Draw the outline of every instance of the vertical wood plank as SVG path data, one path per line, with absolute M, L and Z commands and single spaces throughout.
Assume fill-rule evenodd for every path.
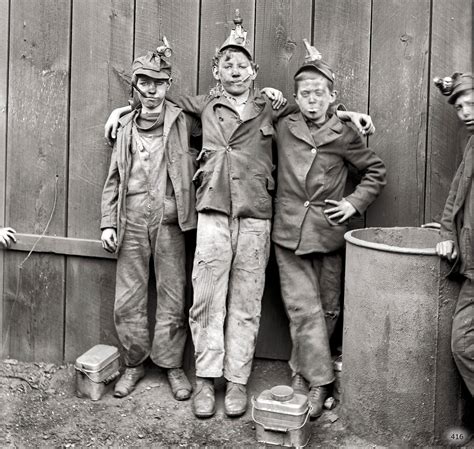
M 35 3 L 25 0 L 11 1 L 9 84 L 7 194 L 7 222 L 21 232 L 42 234 L 54 207 L 54 212 L 47 234 L 64 236 L 66 224 L 65 189 L 66 183 L 69 53 L 70 1 L 56 1 Z M 22 270 L 20 292 L 16 295 L 16 288 L 19 272 L 18 263 L 25 255 L 8 253 L 5 258 L 5 322 L 10 322 L 9 331 L 10 350 L 15 352 L 15 356 L 24 360 L 44 360 L 61 361 L 63 354 L 64 271 L 65 257 L 33 254 Z M 56 205 L 54 201 L 56 183 L 58 188 Z
M 335 72 L 336 76 L 335 88 L 339 93 L 338 99 L 351 109 L 363 112 L 368 111 L 368 104 L 371 16 L 371 0 L 350 1 L 346 0 L 333 0 L 329 2 L 322 0 L 315 0 L 313 28 L 313 44 L 322 54 L 323 60 L 327 62 Z
M 175 0 L 171 2 L 164 0 L 137 0 L 136 4 L 135 35 L 135 55 L 139 56 L 153 50 L 158 46 L 163 35 L 167 37 L 173 50 L 173 54 L 171 58 L 173 83 L 172 88 L 174 93 L 195 95 L 197 90 L 197 81 L 199 30 L 200 5 L 198 0 Z
M 199 66 L 199 93 L 205 94 L 215 85 L 215 81 L 212 75 L 212 59 L 217 49 L 222 45 L 229 35 L 234 25 L 233 20 L 235 16 L 235 10 L 239 9 L 243 22 L 243 27 L 247 32 L 247 38 L 250 42 L 250 49 L 254 49 L 255 2 L 255 0 L 202 0 L 200 43 Z
M 8 48 L 9 42 L 8 38 L 9 30 L 9 0 L 0 0 L 0 227 L 5 226 L 5 189 L 6 167 L 7 111 L 8 60 Z M 3 318 L 4 314 L 3 307 L 3 283 L 4 277 L 3 273 L 4 261 L 3 251 L 0 250 L 0 357 L 3 357 Z
M 430 10 L 430 0 L 388 0 L 383 2 L 373 1 L 370 89 L 370 112 L 377 126 L 377 133 L 369 139 L 370 145 L 375 148 L 386 164 L 388 184 L 378 199 L 369 209 L 367 215 L 367 225 L 372 226 L 418 226 L 424 219 L 425 159 L 428 85 Z
M 256 13 L 255 46 L 256 60 L 260 66 L 260 71 L 257 81 L 259 86 L 264 87 L 268 86 L 280 89 L 288 99 L 293 98 L 294 83 L 293 78 L 295 72 L 303 62 L 305 54 L 302 38 L 311 39 L 312 19 L 312 0 L 303 0 L 296 2 L 288 0 L 258 0 L 256 6 Z
M 260 71 L 256 82 L 261 87 L 270 86 L 281 90 L 287 98 L 292 98 L 294 86 L 293 75 L 304 60 L 305 53 L 302 38 L 311 38 L 312 20 L 312 5 L 310 0 L 304 0 L 297 2 L 285 0 L 274 1 L 268 0 L 257 0 L 256 6 L 255 47 L 255 60 L 260 66 Z M 288 359 L 291 351 L 288 323 L 281 298 L 277 265 L 272 253 L 267 269 L 266 284 L 262 305 L 262 314 L 256 352 L 256 356 L 280 359 Z
M 69 185 L 68 224 L 68 237 L 91 238 L 100 238 L 100 204 L 102 191 L 109 165 L 111 150 L 106 144 L 103 135 L 103 126 L 105 119 L 112 108 L 126 103 L 128 99 L 130 69 L 133 58 L 133 3 L 126 0 L 110 0 L 106 2 L 95 0 L 84 0 L 73 4 L 71 75 Z M 115 277 L 115 262 L 75 257 L 68 257 L 67 265 L 65 360 L 71 361 L 97 343 L 116 344 L 116 340 L 113 313 Z
M 447 97 L 442 96 L 437 88 L 433 86 L 432 79 L 437 76 L 449 76 L 456 71 L 464 72 L 473 70 L 473 54 L 472 49 L 473 39 L 472 28 L 473 12 L 471 0 L 451 0 L 445 1 L 433 0 L 431 55 L 431 73 L 429 101 L 428 141 L 427 150 L 427 176 L 425 213 L 426 221 L 439 221 L 447 196 L 452 179 L 462 156 L 466 134 L 463 125 L 458 119 L 452 106 L 447 103 Z

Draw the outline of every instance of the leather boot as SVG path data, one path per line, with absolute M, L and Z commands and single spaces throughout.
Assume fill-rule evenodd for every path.
M 329 387 L 326 385 L 323 386 L 316 386 L 311 388 L 308 397 L 309 402 L 312 407 L 310 414 L 310 419 L 315 419 L 322 415 L 324 403 L 329 393 Z
M 144 377 L 145 373 L 143 363 L 135 367 L 127 367 L 122 375 L 116 384 L 114 390 L 114 396 L 120 398 L 124 397 L 128 395 L 134 390 L 136 385 L 140 379 Z
M 292 381 L 292 387 L 295 393 L 307 396 L 309 392 L 308 384 L 307 383 L 303 376 L 297 373 L 293 376 Z
M 196 377 L 196 387 L 192 405 L 193 412 L 197 418 L 208 418 L 214 415 L 216 410 L 215 408 L 215 404 L 214 383 L 212 378 L 206 378 Z
M 247 408 L 247 399 L 246 386 L 244 385 L 228 381 L 227 384 L 225 399 L 225 412 L 227 416 L 232 417 L 236 417 L 240 416 L 244 414 Z
M 189 399 L 191 395 L 192 389 L 191 385 L 185 373 L 182 368 L 171 368 L 167 370 L 167 375 L 171 390 L 175 399 L 179 401 Z

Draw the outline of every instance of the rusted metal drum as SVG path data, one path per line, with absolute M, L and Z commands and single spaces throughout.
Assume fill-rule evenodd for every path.
M 432 444 L 443 441 L 447 431 L 461 424 L 462 411 L 460 380 L 452 358 L 450 346 L 452 317 L 458 294 L 458 285 L 446 278 L 450 266 L 435 254 L 435 245 L 440 241 L 439 230 L 406 227 L 401 228 L 371 228 L 349 231 L 345 236 L 347 243 L 344 318 L 342 391 L 343 413 L 355 433 L 381 443 Z

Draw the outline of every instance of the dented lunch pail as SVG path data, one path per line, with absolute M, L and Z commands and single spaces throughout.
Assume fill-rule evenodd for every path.
M 443 436 L 448 430 L 460 425 L 462 416 L 461 383 L 452 356 L 450 347 L 452 318 L 459 290 L 458 284 L 446 278 L 450 268 L 446 262 L 436 255 L 435 248 L 440 239 L 438 230 L 425 228 L 402 227 L 398 228 L 369 228 L 350 231 L 344 236 L 347 242 L 343 345 L 344 367 L 342 375 L 342 411 L 354 432 L 383 444 L 394 443 L 428 445 L 443 441 Z

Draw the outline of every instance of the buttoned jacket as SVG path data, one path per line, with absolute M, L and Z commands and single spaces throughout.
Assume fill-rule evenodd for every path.
M 197 218 L 195 208 L 195 188 L 192 180 L 197 168 L 196 156 L 198 152 L 190 147 L 190 135 L 196 125 L 195 119 L 185 113 L 178 107 L 165 99 L 165 112 L 163 128 L 163 144 L 168 175 L 172 185 L 177 206 L 179 226 L 184 232 L 195 228 L 197 223 Z M 124 235 L 126 220 L 126 196 L 131 164 L 132 129 L 133 119 L 139 112 L 135 110 L 120 119 L 120 125 L 111 158 L 110 167 L 103 191 L 101 207 L 102 211 L 101 229 L 110 228 L 115 228 L 117 232 L 119 249 Z
M 276 134 L 278 150 L 278 182 L 272 238 L 275 243 L 296 251 L 302 238 L 310 238 L 315 252 L 331 252 L 343 246 L 346 226 L 330 222 L 323 211 L 333 206 L 324 204 L 326 199 L 341 200 L 344 194 L 349 164 L 353 165 L 362 175 L 361 181 L 347 199 L 361 215 L 378 195 L 385 184 L 385 166 L 379 157 L 371 150 L 367 148 L 357 132 L 334 115 L 312 136 L 302 114 L 299 112 L 280 119 L 276 126 Z M 301 235 L 303 229 L 308 230 L 309 235 Z

